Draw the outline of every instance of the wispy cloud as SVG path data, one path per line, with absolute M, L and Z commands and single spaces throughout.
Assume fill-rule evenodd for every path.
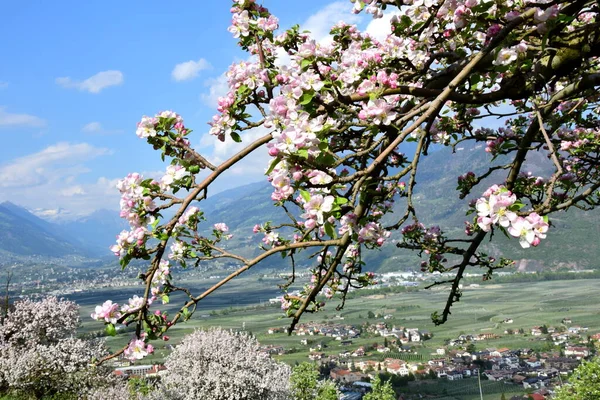
M 0 187 L 8 188 L 25 187 L 33 188 L 34 186 L 61 181 L 66 183 L 71 182 L 78 176 L 89 171 L 83 163 L 99 156 L 111 154 L 111 150 L 104 148 L 98 148 L 86 143 L 74 144 L 63 142 L 48 147 L 36 153 L 15 159 L 7 164 L 0 166 Z
M 208 93 L 204 93 L 200 95 L 201 101 L 207 106 L 216 110 L 218 98 L 226 95 L 229 89 L 228 84 L 227 78 L 225 72 L 223 74 L 215 78 L 210 78 L 203 83 L 209 88 Z
M 81 128 L 81 132 L 89 134 L 104 135 L 119 134 L 124 132 L 121 130 L 115 130 L 105 129 L 101 123 L 96 121 L 94 121 L 85 125 Z
M 391 20 L 393 17 L 401 14 L 399 10 L 394 12 L 386 12 L 382 18 L 374 18 L 367 26 L 365 30 L 370 36 L 376 39 L 381 41 L 388 35 L 392 33 L 391 26 Z
M 243 183 L 249 183 L 267 179 L 264 174 L 269 162 L 272 157 L 268 155 L 267 149 L 264 146 L 256 150 L 227 170 L 212 186 L 214 193 L 239 186 Z M 206 133 L 202 136 L 198 147 L 202 154 L 209 155 L 208 160 L 217 165 L 223 162 L 241 150 L 250 143 L 267 134 L 270 133 L 270 129 L 261 126 L 241 133 L 242 143 L 235 143 L 231 138 L 227 137 L 224 142 L 219 141 L 214 135 Z
M 96 94 L 101 92 L 104 89 L 111 86 L 116 86 L 120 85 L 124 82 L 124 78 L 122 72 L 117 70 L 109 70 L 100 72 L 84 80 L 75 80 L 70 77 L 62 77 L 56 78 L 55 82 L 59 85 L 66 88 L 75 88 L 81 91 L 85 91 Z
M 198 77 L 200 71 L 212 68 L 209 62 L 202 58 L 196 61 L 192 60 L 178 64 L 174 68 L 171 74 L 173 80 L 177 81 L 181 81 L 190 80 Z
M 7 112 L 5 106 L 0 106 L 0 128 L 29 127 L 43 127 L 46 125 L 46 121 L 36 116 L 28 114 L 20 113 L 13 113 Z
M 9 83 L 5 81 L 0 81 L 0 90 L 3 89 L 7 88 L 9 85 Z
M 102 131 L 103 130 L 102 125 L 98 122 L 91 122 L 82 127 L 82 132 L 87 133 L 98 133 Z
M 46 212 L 52 214 L 53 210 L 60 210 L 61 215 L 69 215 L 74 217 L 87 214 L 101 208 L 117 208 L 119 195 L 115 187 L 117 179 L 112 179 L 101 177 L 94 181 L 83 182 L 82 176 L 91 171 L 86 165 L 91 160 L 113 154 L 110 149 L 93 146 L 87 143 L 80 143 L 76 144 L 63 142 L 49 146 L 42 150 L 25 156 L 14 159 L 4 164 L 0 164 L 0 200 L 18 199 L 20 204 L 30 209 L 39 211 L 40 215 Z
M 311 16 L 301 25 L 301 29 L 310 31 L 313 39 L 318 42 L 328 41 L 331 40 L 329 33 L 332 27 L 340 21 L 343 21 L 349 24 L 358 23 L 361 19 L 360 15 L 352 14 L 351 10 L 352 8 L 347 1 L 337 1 L 326 6 Z

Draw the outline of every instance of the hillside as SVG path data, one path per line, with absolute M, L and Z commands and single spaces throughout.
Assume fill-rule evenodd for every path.
M 84 247 L 93 254 L 100 257 L 104 256 L 106 257 L 112 255 L 108 248 L 114 244 L 116 235 L 125 229 L 129 229 L 127 222 L 119 217 L 119 213 L 116 211 L 101 209 L 85 217 L 59 225 L 61 229 L 69 233 L 70 236 L 74 238 L 78 244 Z
M 469 200 L 475 198 L 491 184 L 504 179 L 493 175 L 481 184 L 468 199 L 460 200 L 455 189 L 457 176 L 470 170 L 477 173 L 485 171 L 491 157 L 480 148 L 466 146 L 454 154 L 446 148 L 424 157 L 417 179 L 416 208 L 424 224 L 435 224 L 450 232 L 458 233 L 462 232 L 465 221 L 471 217 L 464 216 Z M 496 257 L 503 256 L 518 260 L 518 268 L 530 270 L 565 267 L 579 269 L 600 267 L 596 262 L 600 257 L 600 247 L 596 241 L 589 241 L 594 237 L 600 237 L 600 209 L 585 213 L 576 209 L 556 214 L 552 218 L 553 225 L 547 239 L 537 248 L 522 249 L 516 240 L 509 240 L 499 233 L 493 241 L 485 244 L 481 249 Z M 204 207 L 209 224 L 226 221 L 234 235 L 228 247 L 237 249 L 245 255 L 258 254 L 259 235 L 251 234 L 254 224 L 269 221 L 276 223 L 286 221 L 283 210 L 274 208 L 270 199 L 271 188 L 268 182 L 244 186 L 236 191 L 236 196 L 223 191 L 222 196 L 230 195 L 227 203 L 217 207 Z M 365 257 L 368 270 L 390 271 L 401 269 L 417 269 L 420 263 L 417 254 L 397 249 L 391 242 L 379 251 L 369 251 Z M 537 175 L 547 171 L 547 160 L 533 153 L 523 169 Z M 389 222 L 401 215 L 403 203 L 399 202 L 396 207 L 397 213 L 386 218 Z M 276 266 L 282 263 L 279 258 L 270 260 L 268 266 Z M 400 239 L 400 233 L 393 233 L 392 241 Z M 306 259 L 300 258 L 300 263 L 308 263 Z
M 43 256 L 58 257 L 73 255 L 87 255 L 87 250 L 68 238 L 64 236 L 60 229 L 28 212 L 28 211 L 9 202 L 0 204 L 0 250 L 21 256 L 39 255 Z
M 84 218 L 62 224 L 48 222 L 11 203 L 3 203 L 0 207 L 0 251 L 23 256 L 34 255 L 59 257 L 73 254 L 97 257 L 110 257 L 109 247 L 118 233 L 128 227 L 116 211 L 100 210 Z M 489 164 L 490 156 L 479 147 L 465 147 L 454 153 L 445 148 L 424 157 L 417 177 L 416 206 L 423 223 L 438 225 L 449 232 L 461 234 L 469 200 L 475 198 L 491 184 L 503 181 L 502 177 L 493 175 L 475 189 L 469 199 L 460 200 L 455 189 L 457 176 L 467 171 L 482 172 Z M 600 247 L 596 241 L 589 239 L 600 237 L 600 210 L 584 213 L 578 209 L 567 212 L 555 214 L 552 219 L 553 226 L 548 235 L 539 247 L 526 250 L 522 249 L 516 240 L 509 240 L 500 234 L 491 242 L 485 243 L 482 249 L 495 257 L 504 256 L 518 260 L 518 267 L 529 270 L 565 267 L 579 269 L 600 267 L 596 262 L 600 257 Z M 272 190 L 270 184 L 266 181 L 249 184 L 212 195 L 198 205 L 205 213 L 207 221 L 199 225 L 208 233 L 216 222 L 226 222 L 235 237 L 226 244 L 227 248 L 246 256 L 258 255 L 261 236 L 252 233 L 253 225 L 271 221 L 275 224 L 288 221 L 283 209 L 274 207 L 270 195 Z M 400 239 L 400 233 L 393 233 L 390 242 L 379 251 L 370 251 L 365 254 L 366 269 L 384 271 L 417 269 L 420 263 L 417 254 L 395 248 L 393 242 Z M 527 162 L 524 170 L 542 175 L 547 168 L 547 160 L 533 154 Z M 287 268 L 289 264 L 276 256 L 261 263 L 261 267 L 278 268 Z M 390 223 L 403 212 L 403 202 L 396 204 L 396 214 L 386 217 Z M 297 259 L 298 264 L 305 267 L 310 265 L 306 251 L 305 256 Z

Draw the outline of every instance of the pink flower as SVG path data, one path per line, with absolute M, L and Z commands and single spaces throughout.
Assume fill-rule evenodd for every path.
M 358 235 L 358 241 L 362 243 L 373 243 L 378 246 L 382 246 L 387 238 L 391 235 L 391 232 L 384 230 L 379 223 L 372 222 L 368 222 L 364 227 L 359 230 Z
M 302 215 L 303 218 L 316 220 L 321 226 L 324 222 L 324 213 L 328 213 L 332 210 L 334 201 L 334 197 L 329 195 L 324 197 L 323 195 L 318 194 L 311 196 L 310 200 L 304 204 L 304 208 L 306 211 L 306 213 Z
M 95 320 L 103 320 L 109 323 L 116 324 L 118 319 L 122 316 L 118 310 L 120 306 L 107 299 L 101 306 L 95 306 L 95 312 L 91 314 L 91 318 Z
M 158 121 L 156 118 L 146 117 L 148 116 L 143 116 L 140 122 L 138 122 L 136 131 L 136 135 L 141 138 L 145 138 L 152 137 L 156 136 L 157 132 L 155 129 L 155 127 Z
M 228 232 L 229 230 L 228 226 L 224 223 L 218 223 L 214 224 L 214 229 L 220 232 Z
M 505 66 L 511 64 L 515 61 L 517 60 L 518 56 L 517 50 L 515 48 L 511 47 L 512 48 L 504 48 L 500 50 L 496 59 L 493 63 L 494 65 Z
M 522 217 L 518 217 L 514 220 L 513 220 L 510 227 L 508 227 L 508 232 L 513 236 L 519 238 L 520 245 L 524 248 L 529 248 L 532 243 L 533 243 L 536 236 L 533 230 L 532 224 L 529 221 Z
M 132 361 L 139 360 L 150 354 L 152 354 L 154 350 L 153 346 L 149 344 L 147 346 L 143 339 L 133 339 L 129 344 L 129 346 L 124 351 L 125 357 Z

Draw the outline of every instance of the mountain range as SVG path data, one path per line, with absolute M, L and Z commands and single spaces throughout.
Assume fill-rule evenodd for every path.
M 32 256 L 62 257 L 75 255 L 90 258 L 113 257 L 108 249 L 120 231 L 127 228 L 125 221 L 119 218 L 117 211 L 99 210 L 89 216 L 68 222 L 47 221 L 12 203 L 0 203 L 0 253 L 21 257 Z M 563 267 L 580 269 L 600 267 L 596 262 L 600 257 L 600 247 L 597 240 L 600 235 L 600 210 L 588 212 L 574 210 L 552 215 L 553 226 L 539 247 L 525 250 L 520 248 L 517 239 L 509 240 L 498 233 L 492 242 L 487 242 L 481 250 L 497 257 L 504 256 L 518 260 L 517 266 L 522 269 L 558 268 Z M 479 146 L 465 146 L 453 152 L 448 149 L 436 151 L 423 158 L 417 178 L 418 186 L 415 201 L 422 223 L 438 225 L 452 234 L 460 234 L 467 219 L 465 213 L 469 199 L 459 200 L 455 190 L 457 176 L 467 171 L 482 172 L 489 166 L 489 155 Z M 234 236 L 226 245 L 229 249 L 246 256 L 258 255 L 261 236 L 252 233 L 253 225 L 271 221 L 275 224 L 285 222 L 287 217 L 282 209 L 274 207 L 270 195 L 272 189 L 268 181 L 246 185 L 212 195 L 197 205 L 204 211 L 207 221 L 202 223 L 206 232 L 210 232 L 213 223 L 225 222 Z M 383 271 L 418 269 L 420 260 L 417 254 L 397 249 L 392 243 L 401 237 L 399 233 L 394 233 L 389 244 L 380 249 L 368 252 L 365 257 L 366 269 Z M 541 155 L 532 154 L 524 167 L 536 176 L 548 170 L 548 161 Z M 501 182 L 503 177 L 490 175 L 469 198 L 476 198 L 489 184 Z M 283 264 L 281 258 L 272 257 L 261 264 L 266 267 L 277 268 Z M 298 264 L 306 266 L 311 263 L 306 254 L 298 259 Z M 396 206 L 397 215 L 401 215 L 403 203 L 399 201 Z M 386 217 L 388 222 L 393 221 L 394 215 Z

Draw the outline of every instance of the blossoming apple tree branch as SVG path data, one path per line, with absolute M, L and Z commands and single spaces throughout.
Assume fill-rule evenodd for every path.
M 121 194 L 121 215 L 132 227 L 119 235 L 112 249 L 125 269 L 132 259 L 147 259 L 150 265 L 141 277 L 145 291 L 122 306 L 108 301 L 97 307 L 92 317 L 105 323 L 110 334 L 118 323 L 136 324 L 136 334 L 129 345 L 104 360 L 122 353 L 131 358 L 140 358 L 152 351 L 151 340 L 166 339 L 169 327 L 190 317 L 203 299 L 270 256 L 281 254 L 291 262 L 292 274 L 284 289 L 294 282 L 299 261 L 309 266 L 312 275 L 299 294 L 282 296 L 282 308 L 294 327 L 305 312 L 318 312 L 330 298 L 337 297 L 341 308 L 350 289 L 373 285 L 374 277 L 363 259 L 364 251 L 375 251 L 393 238 L 399 250 L 417 251 L 422 257 L 421 271 L 454 273 L 453 278 L 433 284 L 450 286 L 448 299 L 441 313 L 432 315 L 435 324 L 446 322 L 453 304 L 461 298 L 460 282 L 468 266 L 483 268 L 483 279 L 490 279 L 494 270 L 512 265 L 508 258 L 495 259 L 479 249 L 486 239 L 501 231 L 524 248 L 541 245 L 551 228 L 548 215 L 574 207 L 590 210 L 600 203 L 598 94 L 600 39 L 597 1 L 568 1 L 418 0 L 406 1 L 374 0 L 352 1 L 356 14 L 365 11 L 380 19 L 392 8 L 389 33 L 379 39 L 341 22 L 332 27 L 330 42 L 318 42 L 297 26 L 281 32 L 277 18 L 252 0 L 234 0 L 230 31 L 250 58 L 232 65 L 227 73 L 229 92 L 220 99 L 209 130 L 216 140 L 243 142 L 254 128 L 269 132 L 218 166 L 190 147 L 193 133 L 178 114 L 168 110 L 140 120 L 136 133 L 170 161 L 161 180 L 145 179 L 139 174 L 131 174 L 117 184 Z M 201 205 L 211 186 L 227 169 L 240 164 L 256 151 L 268 151 L 267 179 L 273 187 L 272 200 L 287 218 L 287 223 L 264 221 L 253 228 L 260 254 L 246 257 L 226 245 L 232 234 L 223 221 L 206 221 Z M 486 171 L 466 171 L 457 177 L 457 193 L 444 195 L 465 199 L 475 190 L 482 194 L 463 206 L 468 216 L 463 233 L 421 223 L 425 212 L 416 200 L 424 160 L 431 151 L 469 142 L 484 143 L 490 164 Z M 173 263 L 185 268 L 208 267 L 214 260 L 230 260 L 235 271 L 199 295 L 176 282 Z M 531 154 L 542 154 L 555 171 L 544 177 L 524 173 Z M 171 317 L 156 304 L 166 303 L 173 292 L 183 292 L 187 298 L 185 305 Z M 163 210 L 176 208 L 173 218 L 163 218 Z

